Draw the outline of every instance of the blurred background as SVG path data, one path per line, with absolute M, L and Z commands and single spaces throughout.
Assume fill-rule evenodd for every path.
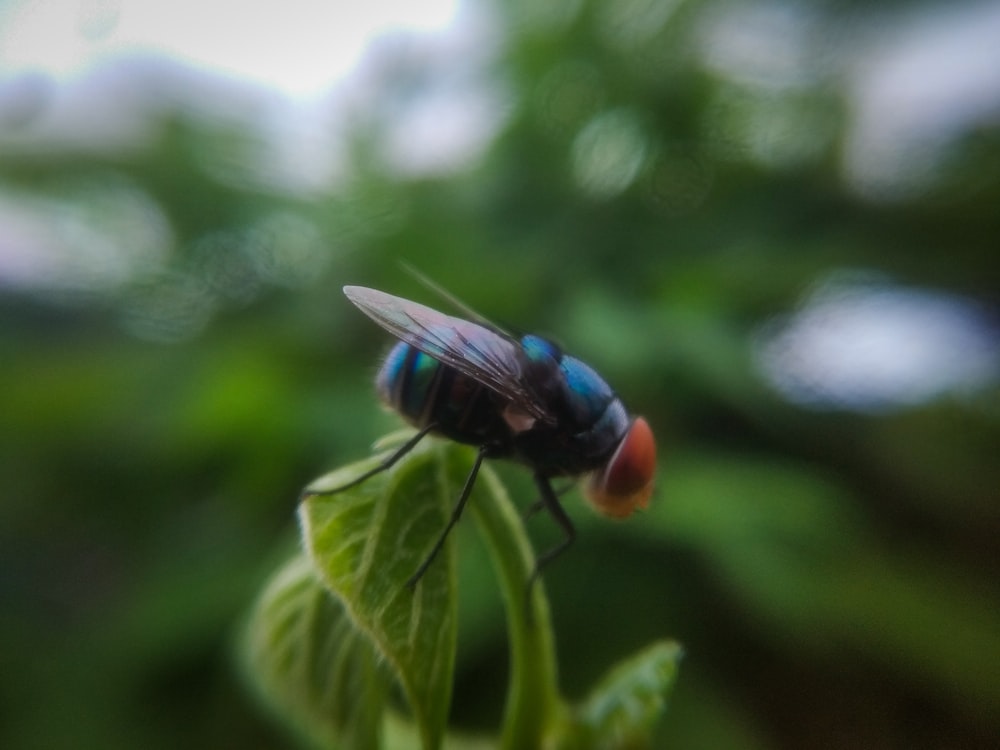
M 407 261 L 504 327 L 550 334 L 601 372 L 658 433 L 662 477 L 651 511 L 621 524 L 598 519 L 571 492 L 564 501 L 581 528 L 577 546 L 548 574 L 565 692 L 574 698 L 613 662 L 658 637 L 680 639 L 687 653 L 658 748 L 996 748 L 1000 742 L 1000 325 L 1000 5 L 994 2 L 763 0 L 428 0 L 424 2 L 144 2 L 140 0 L 6 0 L 0 7 L 0 746 L 7 748 L 288 748 L 292 742 L 248 697 L 233 654 L 241 620 L 269 571 L 296 547 L 295 495 L 314 476 L 367 454 L 372 441 L 400 424 L 377 406 L 370 380 L 390 339 L 343 299 L 341 285 L 358 283 L 447 308 L 400 266 Z M 455 727 L 495 728 L 507 674 L 502 612 L 480 542 L 469 525 L 460 532 L 462 593 Z M 499 466 L 518 502 L 534 499 L 525 471 Z M 538 547 L 558 533 L 539 517 L 529 527 Z

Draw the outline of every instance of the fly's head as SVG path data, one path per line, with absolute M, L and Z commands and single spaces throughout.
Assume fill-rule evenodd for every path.
M 603 514 L 615 518 L 626 518 L 638 508 L 647 508 L 653 489 L 653 482 L 656 466 L 656 446 L 652 430 L 644 418 L 638 417 L 631 422 L 628 430 L 605 467 L 591 475 L 585 487 L 585 494 L 590 503 Z

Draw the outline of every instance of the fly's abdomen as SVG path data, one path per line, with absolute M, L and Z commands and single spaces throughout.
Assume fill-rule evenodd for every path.
M 418 428 L 436 423 L 436 432 L 456 441 L 475 445 L 506 440 L 508 431 L 492 398 L 489 390 L 473 379 L 404 342 L 395 345 L 389 353 L 376 378 L 376 386 L 382 400 Z
M 434 391 L 436 382 L 439 378 L 441 363 L 407 344 L 400 342 L 391 349 L 376 378 L 376 388 L 382 400 L 417 426 L 422 426 L 426 423 L 424 416 L 429 394 Z

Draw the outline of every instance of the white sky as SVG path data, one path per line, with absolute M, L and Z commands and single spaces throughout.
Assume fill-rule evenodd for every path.
M 45 96 L 45 117 L 32 121 L 31 128 L 1 134 L 20 149 L 125 149 L 143 143 L 151 86 L 167 106 L 179 106 L 213 119 L 234 120 L 250 126 L 270 145 L 269 161 L 262 173 L 271 188 L 296 192 L 328 189 L 340 175 L 341 132 L 353 106 L 359 107 L 372 92 L 361 63 L 371 61 L 370 45 L 380 37 L 402 31 L 420 38 L 421 52 L 430 51 L 452 68 L 451 59 L 463 59 L 464 89 L 454 85 L 419 111 L 400 113 L 393 126 L 412 132 L 425 120 L 428 107 L 437 110 L 429 118 L 450 127 L 423 128 L 423 143 L 390 135 L 385 157 L 400 172 L 447 172 L 477 156 L 502 121 L 488 93 L 470 90 L 471 75 L 489 45 L 483 42 L 489 28 L 476 4 L 456 0 L 61 0 L 0 0 L 0 122 L 6 104 L 23 105 L 33 86 Z
M 428 31 L 443 30 L 457 14 L 458 0 L 245 0 L 3 0 L 0 4 L 0 75 L 34 69 L 59 77 L 81 73 L 101 58 L 138 52 L 155 52 L 280 90 L 292 96 L 312 97 L 323 94 L 356 63 L 373 34 L 395 28 Z
M 328 95 L 351 71 L 375 36 L 393 30 L 474 34 L 459 20 L 462 0 L 0 0 L 0 86 L 12 75 L 36 70 L 60 82 L 83 76 L 108 59 L 137 53 L 158 54 L 310 104 Z M 994 0 L 973 0 L 954 4 L 916 8 L 884 19 L 875 9 L 848 38 L 833 41 L 843 58 L 842 81 L 852 115 L 844 159 L 844 177 L 862 193 L 892 193 L 894 183 L 917 185 L 920 172 L 929 168 L 944 146 L 969 123 L 1000 116 L 1000 4 Z M 816 23 L 808 8 L 773 0 L 720 3 L 717 13 L 708 13 L 707 65 L 738 81 L 749 78 L 765 89 L 778 81 L 790 86 L 813 85 Z M 777 143 L 795 146 L 792 134 L 781 131 Z M 766 138 L 767 123 L 754 121 L 757 138 Z M 808 126 L 790 131 L 822 131 Z

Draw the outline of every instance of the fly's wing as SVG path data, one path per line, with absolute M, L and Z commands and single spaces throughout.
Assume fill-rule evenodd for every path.
M 343 290 L 348 299 L 373 320 L 396 337 L 479 382 L 513 403 L 530 415 L 545 422 L 551 421 L 551 415 L 530 389 L 524 385 L 519 343 L 478 324 L 442 313 L 420 304 L 369 288 L 346 285 Z

